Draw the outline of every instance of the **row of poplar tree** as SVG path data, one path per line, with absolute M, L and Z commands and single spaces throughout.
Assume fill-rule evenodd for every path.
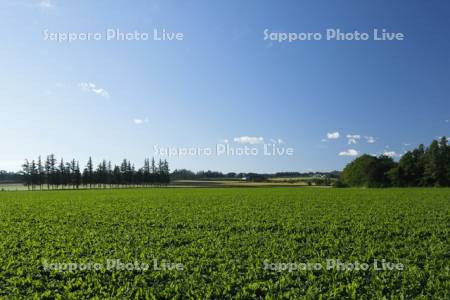
M 89 159 L 85 167 L 81 171 L 79 162 L 74 159 L 69 162 L 65 162 L 62 158 L 58 161 L 54 155 L 50 154 L 46 158 L 44 163 L 40 157 L 36 160 L 25 160 L 22 173 L 25 184 L 28 188 L 33 190 L 37 188 L 41 189 L 45 188 L 49 189 L 70 188 L 77 189 L 81 187 L 88 188 L 127 187 L 143 186 L 166 185 L 170 183 L 170 174 L 168 162 L 165 160 L 160 160 L 156 163 L 154 159 L 145 159 L 143 167 L 138 169 L 128 160 L 124 159 L 120 165 L 112 165 L 111 161 L 104 160 L 95 167 L 91 157 Z

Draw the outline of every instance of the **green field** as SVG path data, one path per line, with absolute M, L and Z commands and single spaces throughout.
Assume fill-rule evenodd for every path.
M 0 192 L 0 298 L 47 299 L 114 299 L 193 298 L 198 299 L 219 298 L 307 298 L 342 299 L 397 298 L 450 299 L 450 189 L 382 189 L 246 188 L 195 189 L 147 189 L 22 192 Z M 368 270 L 351 270 L 327 269 L 326 263 L 338 260 L 345 263 L 368 263 Z M 374 259 L 404 265 L 404 270 L 375 270 Z M 106 260 L 118 259 L 123 263 L 138 264 L 129 270 L 118 264 L 109 268 Z M 322 269 L 302 270 L 307 263 L 314 266 L 323 265 Z M 74 268 L 69 272 L 67 262 Z M 147 262 L 149 269 L 143 270 Z

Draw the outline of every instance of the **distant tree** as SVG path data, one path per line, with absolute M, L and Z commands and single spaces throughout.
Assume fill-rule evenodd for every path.
M 111 161 L 108 161 L 107 166 L 107 168 L 106 173 L 107 171 L 106 178 L 106 184 L 110 186 L 111 188 L 112 183 L 112 179 L 113 173 L 112 175 L 113 170 L 112 172 L 113 169 Z
M 341 179 L 342 183 L 349 186 L 353 186 L 360 187 L 364 186 L 368 187 L 372 170 L 372 169 L 376 162 L 376 157 L 368 155 L 363 155 L 354 160 L 345 167 L 341 175 Z
M 388 176 L 390 170 L 396 167 L 397 167 L 397 163 L 390 157 L 382 155 L 377 158 L 377 159 L 374 172 L 373 171 L 373 176 L 371 179 L 371 183 L 370 185 L 374 187 L 387 187 L 391 186 L 391 182 Z
M 446 181 L 446 186 L 450 186 L 450 146 L 448 141 L 446 138 L 446 146 L 442 148 L 446 150 L 443 150 L 445 154 L 444 155 L 443 162 L 444 160 L 444 170 Z M 441 139 L 441 144 L 443 143 Z
M 124 159 L 121 164 L 120 168 L 121 174 L 121 183 L 122 185 L 126 185 L 130 184 L 129 168 L 128 167 L 129 165 L 127 159 Z
M 439 156 L 438 160 L 437 179 L 436 185 L 446 187 L 444 186 L 449 186 L 450 182 L 449 172 L 450 164 L 450 147 L 448 143 L 448 141 L 446 137 L 442 137 L 439 142 Z
M 66 177 L 66 167 L 63 159 L 61 158 L 57 171 L 58 175 L 58 179 L 56 184 L 57 186 L 61 185 L 63 186 L 65 185 Z
M 386 187 L 390 185 L 390 181 L 388 176 L 391 169 L 395 167 L 395 163 L 391 158 L 384 156 L 377 157 L 365 154 L 357 158 L 346 166 L 341 174 L 340 181 L 345 185 L 357 187 Z
M 139 168 L 135 173 L 134 180 L 134 184 L 139 185 L 143 185 L 144 183 L 144 168 Z
M 151 168 L 151 173 L 150 184 L 152 185 L 156 183 L 157 181 L 157 171 L 156 164 L 154 158 L 152 158 L 151 163 L 150 170 Z
M 90 183 L 89 180 L 89 172 L 87 168 L 84 168 L 82 174 L 81 179 L 82 177 L 82 184 L 84 187 L 88 187 Z
M 22 172 L 24 179 L 25 184 L 29 191 L 31 184 L 32 186 L 32 181 L 30 164 L 27 158 L 22 166 L 23 169 Z
M 86 187 L 104 187 L 102 188 L 117 186 L 146 186 L 154 184 L 163 185 L 167 185 L 170 181 L 170 174 L 169 165 L 166 160 L 160 160 L 157 167 L 153 158 L 151 164 L 149 159 L 144 159 L 144 166 L 138 169 L 129 160 L 124 159 L 120 166 L 115 166 L 109 161 L 103 160 L 94 171 L 92 158 L 90 157 L 83 171 L 81 173 L 79 162 L 74 159 L 66 163 L 62 157 L 57 165 L 56 157 L 52 154 L 46 157 L 45 163 L 43 166 L 40 155 L 37 161 L 33 161 L 25 160 L 22 171 L 18 174 L 10 174 L 0 171 L 0 179 L 6 176 L 10 177 L 19 178 L 30 189 L 34 190 L 37 185 L 42 189 L 43 185 L 47 185 L 47 189 L 54 188 L 69 188 L 78 189 L 82 184 Z
M 47 186 L 47 189 L 50 189 L 51 180 L 52 172 L 50 164 L 50 156 L 47 156 L 45 163 L 45 174 Z
M 197 172 L 197 176 L 198 178 L 207 179 L 212 179 L 223 178 L 225 177 L 223 173 L 215 171 L 207 170 L 209 171 L 201 171 Z M 264 176 L 265 175 L 259 174 L 260 175 Z
M 42 188 L 45 183 L 45 179 L 46 179 L 44 167 L 42 163 L 42 161 L 41 156 L 38 157 L 37 166 L 37 180 L 36 184 L 39 185 L 39 186 L 42 191 Z
M 245 176 L 245 177 L 247 181 L 258 182 L 263 182 L 267 180 L 267 178 L 266 176 L 262 174 L 252 173 L 247 173 Z
M 31 181 L 32 190 L 34 190 L 36 184 L 38 184 L 38 180 L 39 176 L 38 175 L 37 166 L 35 162 L 35 160 L 32 160 L 30 167 L 30 171 Z
M 74 186 L 78 189 L 80 186 L 82 182 L 82 175 L 80 171 L 79 163 L 77 160 L 76 165 L 74 171 Z
M 405 186 L 405 183 L 403 177 L 403 171 L 401 167 L 397 164 L 396 166 L 386 172 L 386 175 L 390 182 L 391 187 L 392 186 L 396 186 L 400 187 Z M 335 185 L 337 186 L 335 187 L 343 187 L 341 186 Z M 339 184 L 341 183 L 339 180 Z
M 403 187 L 430 186 L 443 187 L 450 186 L 450 147 L 447 138 L 443 137 L 439 141 L 435 140 L 431 142 L 430 146 L 426 149 L 422 144 L 417 148 L 404 154 L 397 164 L 392 159 L 384 157 L 377 158 L 369 155 L 364 155 L 356 159 L 346 166 L 340 177 L 342 183 L 351 186 L 372 186 L 381 187 L 389 185 Z
M 414 170 L 412 171 L 414 172 L 409 174 L 410 178 L 409 186 L 419 186 L 423 185 L 424 170 L 425 164 L 425 152 L 426 150 L 424 145 L 420 144 L 417 149 L 415 149 L 412 151 L 414 167 L 410 166 L 410 170 Z
M 50 185 L 53 189 L 56 184 L 58 180 L 57 178 L 58 176 L 56 167 L 57 161 L 54 154 L 50 154 L 49 156 L 48 154 L 46 161 L 45 166 L 47 181 L 47 187 L 50 188 Z
M 162 184 L 164 185 L 168 185 L 170 182 L 170 171 L 169 166 L 167 160 L 164 160 L 162 166 L 163 167 L 162 172 Z
M 430 145 L 425 154 L 425 160 L 424 171 L 423 182 L 425 186 L 439 186 L 439 181 L 442 171 L 441 173 L 442 168 L 438 165 L 442 162 L 441 161 L 439 145 L 438 141 L 434 140 Z
M 393 186 L 403 186 L 408 187 L 419 186 L 423 184 L 424 164 L 425 147 L 421 145 L 416 149 L 405 153 L 400 160 L 398 166 L 389 171 L 390 178 Z
M 450 185 L 450 178 L 449 174 L 450 166 L 450 148 L 446 137 L 442 137 L 440 141 L 434 140 L 426 151 L 424 157 L 423 185 L 428 186 L 433 186 L 442 187 Z
M 148 158 L 144 160 L 144 166 L 142 170 L 143 174 L 142 175 L 142 180 L 145 186 L 151 184 L 151 171 L 150 162 Z
M 0 182 L 9 183 L 24 183 L 23 171 L 17 172 L 9 172 L 2 170 L 0 170 Z
M 171 174 L 171 179 L 176 180 L 192 180 L 196 179 L 196 174 L 193 172 L 189 170 L 183 169 L 175 169 Z
M 122 181 L 122 176 L 121 171 L 119 166 L 115 166 L 113 170 L 112 179 L 113 186 L 114 185 L 120 185 Z
M 89 157 L 86 167 L 86 172 L 84 172 L 85 176 L 85 177 L 84 181 L 87 186 L 88 184 L 90 188 L 91 188 L 94 182 L 94 168 L 93 164 L 92 159 L 93 158 Z
M 163 165 L 163 161 L 160 159 L 158 163 L 157 173 L 156 180 L 159 186 L 160 185 L 161 185 L 163 181 L 164 170 L 162 169 L 164 168 Z
M 128 164 L 129 175 L 129 179 L 130 185 L 134 186 L 136 183 L 136 170 L 134 164 L 131 164 L 130 160 Z
M 103 160 L 98 166 L 95 172 L 95 183 L 99 185 L 101 188 L 102 186 L 105 188 L 108 182 L 108 165 L 106 161 L 107 160 Z

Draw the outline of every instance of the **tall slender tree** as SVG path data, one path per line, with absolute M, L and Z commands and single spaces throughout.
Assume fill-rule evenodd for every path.
M 22 166 L 23 169 L 22 172 L 24 178 L 25 184 L 26 185 L 28 190 L 30 189 L 31 184 L 32 184 L 30 163 L 29 162 L 27 158 Z
M 93 158 L 89 157 L 88 162 L 86 168 L 87 171 L 86 174 L 87 175 L 86 182 L 89 186 L 91 189 L 94 179 L 94 168 L 93 164 L 92 159 Z
M 37 185 L 39 185 L 39 187 L 42 191 L 43 186 L 45 182 L 45 176 L 44 165 L 43 167 L 41 156 L 38 157 L 37 166 Z

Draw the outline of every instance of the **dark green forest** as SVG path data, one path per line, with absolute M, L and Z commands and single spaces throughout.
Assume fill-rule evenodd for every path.
M 446 187 L 450 186 L 450 147 L 446 137 L 442 137 L 439 141 L 435 140 L 427 147 L 421 144 L 415 149 L 404 154 L 397 163 L 391 158 L 383 155 L 378 157 L 365 154 L 357 158 L 346 166 L 340 176 L 337 186 L 342 187 L 348 186 L 355 187 Z

